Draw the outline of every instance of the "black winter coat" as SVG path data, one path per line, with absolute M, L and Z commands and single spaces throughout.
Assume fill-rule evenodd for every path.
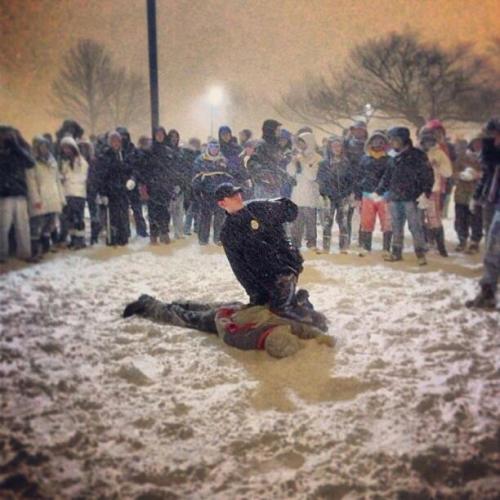
M 318 172 L 317 179 L 321 196 L 327 196 L 333 203 L 337 203 L 352 194 L 354 189 L 354 177 L 352 165 L 346 156 L 337 161 L 330 159 L 324 160 L 320 162 Z
M 430 195 L 434 182 L 434 174 L 426 153 L 411 146 L 391 160 L 376 190 L 377 194 L 382 195 L 389 191 L 389 201 L 415 201 L 423 193 Z
M 492 184 L 495 177 L 495 171 L 500 168 L 500 148 L 495 146 L 493 138 L 484 138 L 482 141 L 481 164 L 483 174 L 481 178 L 474 194 L 474 199 L 479 200 L 484 202 L 488 200 L 489 195 L 492 188 Z M 496 188 L 493 188 L 493 194 L 494 200 L 489 202 L 497 206 L 500 205 L 500 180 L 497 176 L 497 181 Z M 500 173 L 498 175 L 500 178 Z
M 167 155 L 166 147 L 156 143 L 151 150 L 138 150 L 137 161 L 140 182 L 146 186 L 150 202 L 159 205 L 168 206 L 173 194 L 173 181 L 171 171 L 171 162 Z
M 234 214 L 228 214 L 223 225 L 220 238 L 234 274 L 249 296 L 252 303 L 257 304 L 265 304 L 269 301 L 268 291 L 279 275 L 299 274 L 302 270 L 303 260 L 298 250 L 290 243 L 285 234 L 283 223 L 293 221 L 297 217 L 298 207 L 286 197 L 274 200 L 257 200 L 248 202 L 243 209 Z
M 267 142 L 263 140 L 257 146 L 255 152 L 250 158 L 247 165 L 250 175 L 254 184 L 267 186 L 271 189 L 279 189 L 288 176 L 281 166 L 282 153 L 278 144 Z
M 360 164 L 360 181 L 358 187 L 359 190 L 357 194 L 359 197 L 364 192 L 371 193 L 375 192 L 378 187 L 383 176 L 391 161 L 390 157 L 386 155 L 377 159 L 369 155 L 366 155 L 362 157 Z
M 109 198 L 110 203 L 120 200 L 123 201 L 127 199 L 128 193 L 126 186 L 127 181 L 132 178 L 132 169 L 129 163 L 125 161 L 123 155 L 120 157 L 119 153 L 108 147 L 97 160 L 97 166 L 95 172 L 99 195 L 100 194 Z
M 20 196 L 27 197 L 26 169 L 34 168 L 35 162 L 29 152 L 12 140 L 5 149 L 0 150 L 0 198 Z

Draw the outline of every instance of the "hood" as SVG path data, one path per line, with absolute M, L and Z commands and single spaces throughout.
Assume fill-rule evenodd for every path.
M 273 119 L 268 119 L 263 122 L 262 131 L 262 137 L 264 141 L 272 144 L 276 144 L 278 140 L 276 136 L 276 129 L 281 126 L 281 123 Z
M 309 157 L 315 154 L 316 154 L 316 149 L 317 147 L 315 139 L 313 134 L 309 132 L 304 132 L 299 135 L 298 138 L 302 140 L 306 143 L 307 147 L 303 152 L 302 151 L 303 156 Z
M 60 129 L 56 133 L 56 137 L 60 142 L 65 136 L 69 135 L 73 137 L 78 139 L 82 137 L 84 133 L 84 129 L 74 120 L 65 120 L 62 125 Z
M 389 143 L 389 139 L 387 135 L 384 131 L 380 130 L 375 130 L 369 137 L 366 142 L 365 145 L 364 150 L 367 155 L 369 155 L 372 153 L 371 148 L 371 143 L 373 139 L 377 137 L 381 137 L 385 142 L 387 144 Z M 386 154 L 384 150 L 384 155 Z
M 38 135 L 33 138 L 32 144 L 33 150 L 33 154 L 36 159 L 42 159 L 40 152 L 40 148 L 42 144 L 45 144 L 49 149 L 48 155 L 49 159 L 51 157 L 50 148 L 50 142 L 46 138 L 41 135 Z
M 180 136 L 179 132 L 175 129 L 170 129 L 166 137 L 166 144 L 172 148 L 176 149 L 179 148 L 180 144 Z M 177 135 L 178 140 L 177 144 L 174 144 L 172 140 L 174 135 Z
M 231 134 L 232 137 L 232 131 L 230 127 L 226 125 L 224 125 L 220 127 L 218 132 L 219 142 L 221 142 L 221 136 L 222 134 L 227 132 Z
M 167 138 L 167 134 L 166 129 L 162 126 L 158 126 L 153 129 L 153 143 L 164 144 L 166 144 Z M 160 142 L 157 141 L 155 137 L 156 137 L 156 133 L 161 130 L 162 131 L 163 131 L 165 137 L 164 141 Z
M 117 127 L 116 130 L 120 135 L 122 138 L 122 144 L 124 148 L 125 150 L 131 142 L 131 137 L 129 132 L 127 128 L 125 127 Z
M 446 131 L 442 122 L 438 119 L 432 119 L 427 122 L 424 127 L 424 130 L 428 130 L 433 131 L 433 130 L 442 129 L 446 135 Z
M 80 156 L 80 152 L 77 144 L 74 138 L 70 136 L 65 136 L 67 137 L 63 137 L 60 143 L 61 147 L 65 145 L 69 146 L 75 151 L 77 156 Z

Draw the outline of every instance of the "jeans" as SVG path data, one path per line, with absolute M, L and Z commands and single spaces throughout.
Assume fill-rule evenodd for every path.
M 19 196 L 17 197 L 4 197 L 0 198 L 0 261 L 7 260 L 9 252 L 9 232 L 12 225 L 14 227 L 16 242 L 16 254 L 18 258 L 23 259 L 29 258 L 31 254 L 31 248 L 29 222 L 27 202 L 27 197 Z
M 417 254 L 423 253 L 425 250 L 425 239 L 416 201 L 391 201 L 390 205 L 393 233 L 393 247 L 403 248 L 404 244 L 404 230 L 405 222 L 408 221 L 409 230 L 412 234 L 414 249 Z
M 330 250 L 332 228 L 334 219 L 336 220 L 339 228 L 339 246 L 340 250 L 345 250 L 349 246 L 348 223 L 348 215 L 350 207 L 349 198 L 345 198 L 338 201 L 332 201 L 330 207 L 325 215 L 325 222 L 323 230 L 323 250 Z

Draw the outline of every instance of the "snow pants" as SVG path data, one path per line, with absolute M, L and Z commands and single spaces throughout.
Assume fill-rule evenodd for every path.
M 292 244 L 298 248 L 300 248 L 302 244 L 302 240 L 305 232 L 305 236 L 307 248 L 315 248 L 317 245 L 317 209 L 310 207 L 299 207 L 297 217 L 291 225 L 291 236 Z
M 27 198 L 19 195 L 15 197 L 0 197 L 0 261 L 6 261 L 9 254 L 9 232 L 12 226 L 14 226 L 16 245 L 16 254 L 19 259 L 27 259 L 31 256 L 30 234 Z
M 481 286 L 490 285 L 496 293 L 500 271 L 500 207 L 497 207 L 487 236 L 484 263 L 484 269 L 483 276 L 480 282 Z
M 425 250 L 425 242 L 422 224 L 419 215 L 416 201 L 392 201 L 390 205 L 393 233 L 393 247 L 402 249 L 404 245 L 404 227 L 407 220 L 408 224 L 413 239 L 414 249 L 417 254 L 423 254 Z
M 365 232 L 374 232 L 377 216 L 379 221 L 380 226 L 383 233 L 392 231 L 391 218 L 389 207 L 387 202 L 384 199 L 376 201 L 367 197 L 363 197 L 361 208 L 361 230 Z
M 460 242 L 466 242 L 471 236 L 471 241 L 475 243 L 479 243 L 483 237 L 482 210 L 477 210 L 471 212 L 468 205 L 466 205 L 455 203 L 455 222 L 454 227 Z

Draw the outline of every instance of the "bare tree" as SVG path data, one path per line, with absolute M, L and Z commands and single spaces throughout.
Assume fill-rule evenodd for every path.
M 57 114 L 63 117 L 70 116 L 83 122 L 88 128 L 91 134 L 95 133 L 100 122 L 108 111 L 108 101 L 115 90 L 116 78 L 116 73 L 113 69 L 111 58 L 103 45 L 91 40 L 81 40 L 63 57 L 63 66 L 58 77 L 53 83 L 52 87 L 54 99 L 53 104 Z
M 353 49 L 348 61 L 340 75 L 331 69 L 329 77 L 307 77 L 300 88 L 295 84 L 283 98 L 277 107 L 289 112 L 316 126 L 341 125 L 344 120 L 360 114 L 368 103 L 373 112 L 371 117 L 405 120 L 420 128 L 428 118 L 438 117 L 443 120 L 483 122 L 491 112 L 492 105 L 498 102 L 498 85 L 494 85 L 494 76 L 487 58 L 474 55 L 470 46 L 462 45 L 446 51 L 439 46 L 422 43 L 415 34 L 405 34 L 393 34 L 381 39 L 369 40 Z
M 132 124 L 132 120 L 136 124 L 138 120 L 145 118 L 144 110 L 147 110 L 147 87 L 142 77 L 132 72 L 128 72 L 123 68 L 113 69 L 112 76 L 113 86 L 112 91 L 107 101 L 107 119 L 111 128 L 118 125 L 128 127 Z

